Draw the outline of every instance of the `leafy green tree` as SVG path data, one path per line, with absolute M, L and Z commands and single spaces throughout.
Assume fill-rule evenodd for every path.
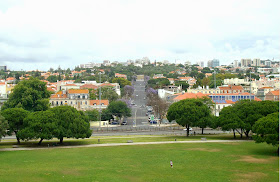
M 18 144 L 20 144 L 20 138 L 18 136 L 18 132 L 22 129 L 24 128 L 23 121 L 27 116 L 29 113 L 29 112 L 21 108 L 9 108 L 3 111 L 2 112 L 2 117 L 3 115 L 8 122 L 9 126 L 9 130 L 8 134 L 11 135 L 13 131 L 14 132 L 16 136 Z
M 3 136 L 6 136 L 7 132 L 7 130 L 9 127 L 7 119 L 6 121 L 4 117 L 0 115 L 0 142 Z
M 123 78 L 114 78 L 112 81 L 112 83 L 119 83 L 120 87 L 122 88 L 126 85 L 131 85 L 131 82 Z
M 125 102 L 121 101 L 114 101 L 110 103 L 107 109 L 109 114 L 116 116 L 121 120 L 123 116 L 124 117 L 130 117 L 131 115 L 131 110 L 127 105 Z
M 107 121 L 113 119 L 113 116 L 111 112 L 107 109 L 103 109 L 101 115 L 101 120 L 103 121 Z
M 253 126 L 257 120 L 267 115 L 278 111 L 279 113 L 279 107 L 278 103 L 280 102 L 268 101 L 260 101 L 262 102 L 257 101 L 243 100 L 241 101 L 240 101 L 235 104 L 234 105 L 236 113 L 237 116 L 245 123 L 244 132 L 247 138 L 248 136 L 249 138 L 249 133 L 252 129 Z
M 219 126 L 225 131 L 233 130 L 234 136 L 235 139 L 236 137 L 235 132 L 238 132 L 242 139 L 242 134 L 244 130 L 245 124 L 237 115 L 236 112 L 236 108 L 235 108 L 232 106 L 227 106 L 229 107 L 224 107 L 219 114 L 218 122 L 218 126 Z
M 85 115 L 87 115 L 90 121 L 99 121 L 99 111 L 95 109 L 91 110 L 89 110 L 85 111 Z
M 172 104 L 169 108 L 167 114 L 167 118 L 169 121 L 176 120 L 177 123 L 187 128 L 187 136 L 189 136 L 189 130 L 190 126 L 196 126 L 198 121 L 203 118 L 211 117 L 210 116 L 210 109 L 206 104 L 205 105 L 201 99 L 185 99 L 178 102 Z
M 185 81 L 176 81 L 175 84 L 175 86 L 182 86 L 182 89 L 186 91 L 189 87 L 189 84 Z
M 243 100 L 236 103 L 232 106 L 223 108 L 221 112 L 220 113 L 219 119 L 219 123 L 223 130 L 228 130 L 232 129 L 235 133 L 236 130 L 242 137 L 243 132 L 247 137 L 249 137 L 249 133 L 252 129 L 253 126 L 257 120 L 270 114 L 278 111 L 279 113 L 279 108 L 278 103 L 280 102 L 268 101 L 260 101 L 262 102 L 257 101 Z
M 55 118 L 57 130 L 58 131 L 53 133 L 54 137 L 58 138 L 60 141 L 60 143 L 62 143 L 64 137 L 71 138 L 87 138 L 91 136 L 91 133 L 89 121 L 87 116 L 82 112 L 77 111 L 76 109 L 70 106 L 59 106 L 52 108 L 49 110 L 55 114 Z
M 20 82 L 14 87 L 13 91 L 14 92 L 10 94 L 8 101 L 3 104 L 2 110 L 4 110 L 8 108 L 13 108 L 17 107 L 18 108 L 22 108 L 29 111 L 43 111 L 48 109 L 49 107 L 49 102 L 50 92 L 47 90 L 46 83 L 43 82 L 36 78 L 31 78 L 28 80 L 24 80 Z
M 278 153 L 279 151 L 279 112 L 275 112 L 275 113 L 270 114 L 265 117 L 260 118 L 255 124 L 253 127 L 253 132 L 257 134 L 253 136 L 253 138 L 256 142 L 257 143 L 266 142 L 267 144 L 271 144 L 278 147 Z
M 41 145 L 42 141 L 45 139 L 49 140 L 53 138 L 59 131 L 56 120 L 55 113 L 49 110 L 45 111 L 39 111 L 30 113 L 24 120 L 24 128 L 19 131 L 18 133 L 18 137 L 23 140 L 40 139 L 38 145 Z
M 204 67 L 202 71 L 202 73 L 212 73 L 212 72 L 209 67 Z
M 50 82 L 57 82 L 58 78 L 57 76 L 53 75 L 50 76 L 46 79 Z
M 210 84 L 210 79 L 208 77 L 204 77 L 201 82 L 202 84 L 202 86 L 209 86 Z

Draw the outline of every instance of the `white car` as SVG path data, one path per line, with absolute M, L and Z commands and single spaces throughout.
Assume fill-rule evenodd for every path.
M 189 131 L 192 131 L 194 129 L 190 128 L 189 127 Z M 186 129 L 182 129 L 185 131 L 187 131 L 187 128 L 184 128 Z

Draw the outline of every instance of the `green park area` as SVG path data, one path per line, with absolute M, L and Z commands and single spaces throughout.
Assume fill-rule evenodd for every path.
M 0 151 L 0 177 L 1 181 L 216 181 L 271 181 L 269 182 L 278 181 L 279 177 L 279 159 L 277 151 L 277 147 L 263 143 L 257 144 L 252 141 L 247 141 L 235 142 L 235 140 L 219 143 L 174 143 L 170 144 L 115 146 L 72 148 L 60 148 L 56 146 L 47 147 L 47 144 L 54 144 L 57 140 L 43 142 L 40 150 L 8 151 Z M 98 138 L 100 143 L 125 143 L 129 140 L 133 140 L 133 143 L 142 142 L 165 141 L 182 141 L 188 137 L 178 136 L 113 136 L 107 137 L 92 138 L 84 140 L 65 140 L 63 145 L 93 144 L 98 143 Z M 211 136 L 207 135 L 207 140 L 216 139 L 230 139 L 233 135 Z M 1 148 L 9 148 L 17 142 L 14 140 L 13 142 L 1 141 Z M 192 136 L 185 140 L 201 140 L 201 136 Z M 26 147 L 36 146 L 38 144 L 24 143 L 20 144 Z M 170 168 L 170 160 L 173 161 L 174 167 Z

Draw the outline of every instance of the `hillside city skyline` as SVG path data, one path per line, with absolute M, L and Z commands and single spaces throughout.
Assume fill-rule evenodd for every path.
M 261 59 L 280 60 L 280 39 L 279 35 L 280 29 L 278 22 L 280 1 L 262 1 L 256 0 L 240 1 L 230 0 L 225 2 L 217 0 L 209 1 L 160 1 L 156 0 L 152 1 L 99 1 L 85 0 L 77 4 L 77 1 L 65 0 L 58 1 L 14 0 L 13 1 L 0 1 L 0 65 L 6 65 L 12 70 L 22 69 L 27 70 L 46 70 L 51 67 L 56 69 L 59 65 L 63 68 L 73 68 L 78 65 L 90 62 L 101 62 L 105 60 L 124 62 L 130 59 L 134 60 L 147 57 L 151 60 L 175 62 L 179 61 L 191 61 L 193 65 L 198 61 L 207 61 L 213 59 L 219 59 L 221 65 L 227 65 L 236 60 L 257 58 Z

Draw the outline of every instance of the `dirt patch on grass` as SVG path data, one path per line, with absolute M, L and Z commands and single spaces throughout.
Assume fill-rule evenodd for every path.
M 240 182 L 249 182 L 258 180 L 262 179 L 262 178 L 267 176 L 267 174 L 260 172 L 251 172 L 247 173 L 242 173 L 236 174 L 237 179 L 236 177 L 235 181 Z
M 240 159 L 239 159 L 235 161 L 239 161 L 251 163 L 269 163 L 275 160 L 278 160 L 278 157 L 274 157 L 264 158 L 266 159 L 262 158 L 256 158 L 252 156 L 240 156 Z
M 203 151 L 212 152 L 218 152 L 222 150 L 220 149 L 214 149 L 200 148 L 190 148 L 185 150 L 199 151 Z
M 63 175 L 68 176 L 66 175 L 78 176 L 82 175 L 80 171 L 78 170 L 73 169 L 69 169 L 67 170 L 63 170 L 62 173 Z
M 133 182 L 137 182 L 142 181 L 140 179 L 134 176 L 124 176 L 122 177 L 129 181 Z

